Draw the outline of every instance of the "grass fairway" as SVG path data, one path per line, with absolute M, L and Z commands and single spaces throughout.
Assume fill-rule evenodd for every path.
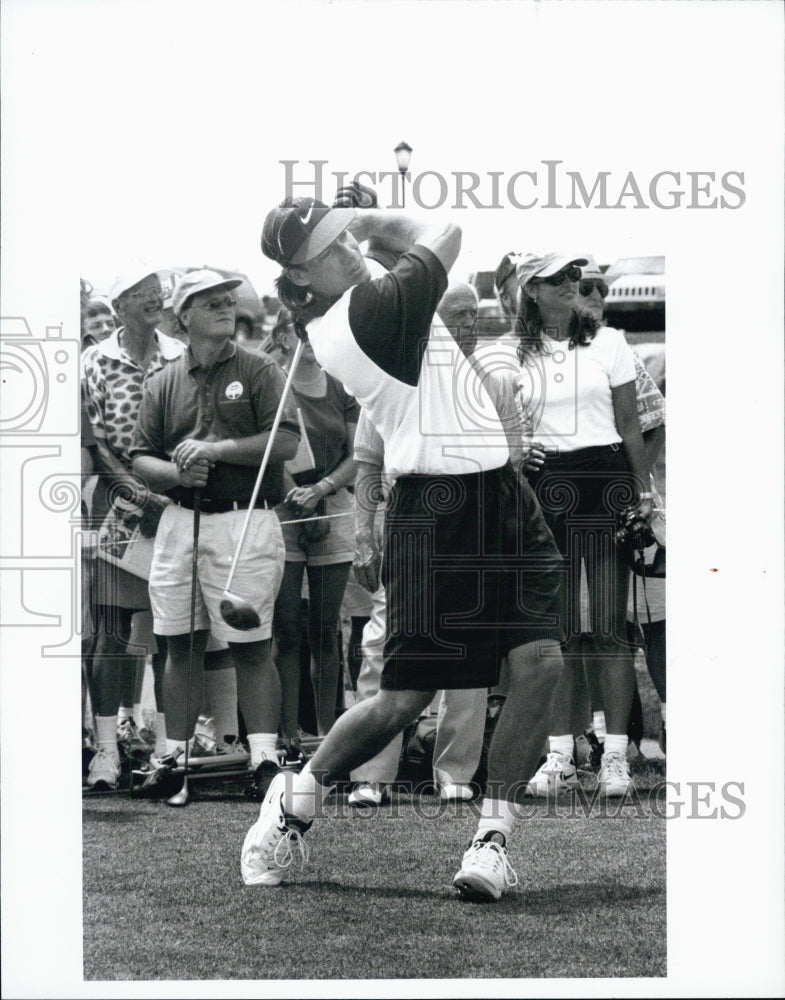
M 609 977 L 660 977 L 666 973 L 665 823 L 647 795 L 659 776 L 646 768 L 636 778 L 641 800 L 585 815 L 580 807 L 571 811 L 570 798 L 553 805 L 532 802 L 518 825 L 510 853 L 520 884 L 495 905 L 460 903 L 449 886 L 476 825 L 476 803 L 445 806 L 432 795 L 396 794 L 392 803 L 371 814 L 356 814 L 339 794 L 307 836 L 312 860 L 278 888 L 244 887 L 239 874 L 239 851 L 246 832 L 259 813 L 256 805 L 223 789 L 200 787 L 188 808 L 172 809 L 163 802 L 127 798 L 124 794 L 84 800 L 84 975 L 87 980 L 195 980 Z M 595 778 L 583 778 L 589 795 Z

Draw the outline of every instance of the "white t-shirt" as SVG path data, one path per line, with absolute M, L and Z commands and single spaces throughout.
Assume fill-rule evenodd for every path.
M 567 452 L 589 447 L 620 443 L 622 439 L 616 429 L 611 390 L 636 378 L 634 356 L 621 331 L 602 326 L 588 345 L 570 348 L 568 341 L 557 341 L 543 335 L 544 353 L 526 360 L 517 379 L 519 402 L 530 414 L 533 439 L 550 449 Z
M 392 271 L 375 276 L 371 267 L 372 279 L 350 289 L 322 316 L 309 321 L 307 331 L 319 365 L 343 383 L 347 391 L 359 401 L 384 442 L 386 471 L 395 476 L 407 474 L 471 474 L 504 466 L 509 455 L 505 431 L 485 385 L 448 331 L 432 322 L 435 309 L 447 285 L 447 276 L 439 260 L 426 247 L 416 246 L 402 256 Z

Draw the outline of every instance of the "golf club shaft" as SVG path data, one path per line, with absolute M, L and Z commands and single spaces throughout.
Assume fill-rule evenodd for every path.
M 239 560 L 262 481 L 268 465 L 273 444 L 276 436 L 290 388 L 304 345 L 304 341 L 298 339 L 297 346 L 288 372 L 286 381 L 270 432 L 250 501 L 225 588 L 227 592 L 230 588 Z

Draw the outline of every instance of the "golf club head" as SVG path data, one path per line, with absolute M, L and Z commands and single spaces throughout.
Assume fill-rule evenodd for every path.
M 187 781 L 187 778 L 184 778 L 182 788 L 176 793 L 166 800 L 168 805 L 174 807 L 183 807 L 187 805 L 190 799 Z
M 240 631 L 250 631 L 260 626 L 260 619 L 257 613 L 245 599 L 232 594 L 225 590 L 220 605 L 220 612 L 223 619 L 230 626 Z

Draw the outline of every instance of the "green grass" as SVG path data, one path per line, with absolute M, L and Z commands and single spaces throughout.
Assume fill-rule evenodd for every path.
M 446 978 L 653 977 L 665 976 L 665 822 L 652 813 L 646 793 L 662 777 L 644 761 L 634 767 L 641 802 L 610 806 L 607 815 L 570 815 L 569 799 L 555 807 L 530 803 L 516 829 L 509 855 L 521 882 L 495 905 L 460 903 L 449 885 L 476 825 L 476 803 L 441 806 L 433 796 L 393 795 L 393 804 L 365 817 L 352 812 L 340 795 L 308 834 L 311 862 L 278 888 L 244 887 L 239 874 L 239 852 L 245 834 L 258 815 L 258 806 L 220 786 L 200 786 L 187 809 L 171 809 L 163 802 L 112 796 L 84 800 L 84 973 L 87 980 Z M 595 778 L 582 779 L 588 790 Z

